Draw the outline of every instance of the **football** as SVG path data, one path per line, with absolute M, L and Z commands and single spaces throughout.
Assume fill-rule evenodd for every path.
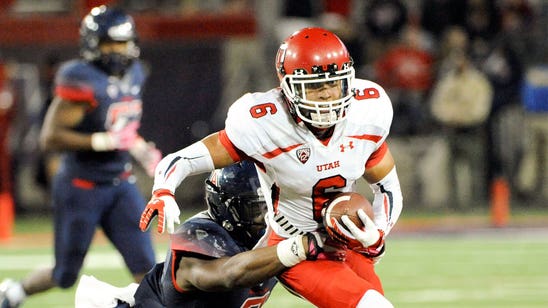
M 353 192 L 346 192 L 338 194 L 328 202 L 328 205 L 324 208 L 322 212 L 324 225 L 327 229 L 328 233 L 333 239 L 337 240 L 337 235 L 331 232 L 335 232 L 331 223 L 331 219 L 334 218 L 344 226 L 341 219 L 342 215 L 346 215 L 359 227 L 363 227 L 363 224 L 357 213 L 357 209 L 363 209 L 370 219 L 374 219 L 372 204 L 361 194 Z

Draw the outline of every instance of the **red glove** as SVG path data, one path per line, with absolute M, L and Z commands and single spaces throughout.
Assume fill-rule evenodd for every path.
M 179 215 L 180 217 L 180 211 L 172 192 L 166 189 L 159 189 L 154 191 L 151 199 L 146 206 L 146 207 L 141 216 L 139 227 L 143 232 L 148 229 L 151 221 L 157 214 L 158 218 L 158 224 L 157 229 L 158 233 L 163 233 L 166 228 L 167 228 L 168 233 L 174 233 L 174 223 L 180 224 Z

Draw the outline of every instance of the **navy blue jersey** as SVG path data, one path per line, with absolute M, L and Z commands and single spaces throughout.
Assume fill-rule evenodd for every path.
M 54 209 L 55 241 L 55 266 L 53 272 L 53 278 L 56 284 L 65 288 L 73 285 L 77 278 L 98 226 L 102 228 L 109 239 L 122 255 L 127 266 L 133 275 L 146 273 L 156 263 L 150 234 L 141 232 L 138 227 L 140 214 L 143 210 L 146 203 L 134 182 L 128 178 L 131 171 L 131 157 L 128 151 L 117 151 L 97 152 L 84 150 L 76 151 L 69 150 L 64 152 L 61 166 L 52 183 L 52 201 Z M 145 76 L 142 65 L 136 60 L 122 78 L 110 76 L 93 64 L 82 60 L 73 60 L 62 64 L 55 77 L 55 96 L 72 104 L 83 104 L 87 109 L 82 120 L 73 130 L 86 134 L 111 130 L 115 127 L 135 121 L 140 121 L 142 110 L 141 94 Z
M 234 241 L 226 230 L 210 219 L 207 214 L 201 213 L 184 222 L 171 237 L 171 251 L 166 258 L 165 262 L 158 264 L 149 272 L 141 283 L 135 295 L 136 307 L 260 307 L 265 303 L 276 283 L 276 279 L 272 278 L 252 288 L 243 288 L 222 292 L 205 292 L 196 290 L 190 291 L 178 290 L 174 284 L 177 267 L 181 258 L 190 257 L 208 259 L 231 256 L 248 250 L 243 245 Z
M 133 121 L 140 121 L 142 110 L 142 88 L 146 78 L 141 62 L 136 59 L 122 78 L 110 76 L 96 66 L 84 60 L 73 60 L 62 64 L 58 71 L 55 80 L 55 95 L 65 100 L 88 104 L 88 109 L 84 118 L 75 130 L 85 133 L 102 132 L 113 129 L 114 123 L 123 123 L 127 124 Z M 64 154 L 62 169 L 68 175 L 96 182 L 106 182 L 132 169 L 129 152 L 116 150 L 104 152 L 84 151 L 72 151 Z

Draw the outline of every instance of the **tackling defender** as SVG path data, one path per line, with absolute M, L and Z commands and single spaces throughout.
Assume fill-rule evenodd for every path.
M 265 233 L 266 226 L 264 218 L 267 208 L 260 186 L 255 167 L 251 162 L 242 162 L 212 172 L 206 181 L 205 190 L 207 209 L 184 222 L 171 237 L 170 247 L 165 262 L 159 263 L 148 273 L 138 287 L 133 300 L 133 289 L 129 286 L 122 289 L 89 279 L 80 281 L 76 294 L 76 308 L 85 307 L 101 307 L 108 303 L 119 303 L 118 307 L 141 307 L 146 308 L 167 307 L 260 307 L 265 303 L 276 283 L 274 276 L 287 268 L 281 261 L 296 258 L 297 263 L 306 259 L 338 258 L 336 249 L 327 252 L 323 250 L 323 240 L 312 233 L 294 236 L 277 245 L 251 250 Z M 294 247 L 300 252 L 295 255 Z
M 180 211 L 173 196 L 176 189 L 187 176 L 212 170 L 243 160 L 253 160 L 259 167 L 259 176 L 268 207 L 267 223 L 270 229 L 268 244 L 273 245 L 295 235 L 323 229 L 321 211 L 327 201 L 335 194 L 354 190 L 356 182 L 361 176 L 368 181 L 374 193 L 374 222 L 362 215 L 365 232 L 352 225 L 346 225 L 351 233 L 352 249 L 348 249 L 345 261 L 324 260 L 312 262 L 303 261 L 278 276 L 281 282 L 316 306 L 323 307 L 393 307 L 383 295 L 382 285 L 374 270 L 375 259 L 383 254 L 385 239 L 396 222 L 402 210 L 402 196 L 394 161 L 386 142 L 393 114 L 390 100 L 382 87 L 371 81 L 355 78 L 352 59 L 342 41 L 332 33 L 322 28 L 305 28 L 291 35 L 281 44 L 276 57 L 276 67 L 281 87 L 262 93 L 248 93 L 236 101 L 229 110 L 224 129 L 165 157 L 156 168 L 152 197 L 141 217 L 141 229 L 146 230 L 154 216 L 158 214 L 158 232 L 173 232 L 174 224 L 179 222 Z

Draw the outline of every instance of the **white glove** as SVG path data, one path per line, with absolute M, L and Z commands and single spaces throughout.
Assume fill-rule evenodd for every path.
M 149 176 L 153 178 L 154 174 L 155 168 L 162 158 L 162 153 L 158 150 L 153 142 L 146 142 L 143 138 L 139 137 L 134 144 L 129 150 L 130 153 L 135 159 L 144 169 Z
M 358 209 L 357 213 L 364 226 L 363 228 L 360 228 L 355 225 L 347 215 L 344 215 L 340 218 L 346 227 L 346 229 L 337 223 L 337 227 L 343 230 L 348 230 L 351 234 L 344 234 L 349 240 L 348 246 L 349 248 L 372 257 L 379 255 L 384 252 L 384 232 L 377 228 L 376 224 L 372 221 L 362 209 Z
M 153 218 L 158 214 L 158 224 L 157 229 L 158 233 L 163 233 L 166 228 L 169 234 L 173 233 L 175 228 L 175 223 L 179 224 L 180 222 L 179 215 L 180 217 L 180 211 L 172 192 L 166 189 L 159 189 L 154 191 L 151 199 L 146 206 L 146 207 L 141 216 L 139 227 L 142 231 L 146 231 L 148 229 Z

